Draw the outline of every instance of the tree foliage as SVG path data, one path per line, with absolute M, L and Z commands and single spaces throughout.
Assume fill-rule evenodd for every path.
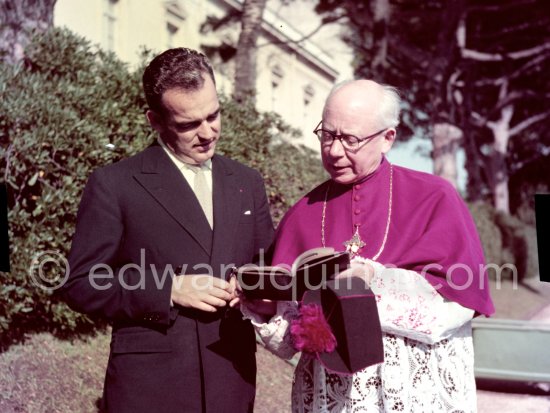
M 87 178 L 93 169 L 135 154 L 151 143 L 154 137 L 144 115 L 146 105 L 141 89 L 141 69 L 132 72 L 112 54 L 104 52 L 83 39 L 63 30 L 55 29 L 35 39 L 26 50 L 24 64 L 20 66 L 0 65 L 0 155 L 3 160 L 1 173 L 9 190 L 9 217 L 12 268 L 10 273 L 2 273 L 3 281 L 0 291 L 0 328 L 3 341 L 18 338 L 27 331 L 48 329 L 61 333 L 86 330 L 97 326 L 96 321 L 72 312 L 52 291 L 41 288 L 55 286 L 65 272 L 52 262 L 44 264 L 40 278 L 37 269 L 30 271 L 35 258 L 46 252 L 62 263 L 68 252 L 75 222 L 78 205 Z M 285 134 L 292 134 L 291 129 L 276 115 L 257 112 L 250 103 L 237 104 L 221 96 L 223 133 L 218 147 L 221 152 L 259 169 L 265 176 L 274 217 L 279 217 L 297 197 L 322 179 L 319 160 L 286 144 L 273 145 Z
M 469 193 L 474 194 L 489 194 L 498 210 L 509 212 L 509 177 L 530 163 L 535 162 L 550 150 L 550 112 L 548 108 L 550 101 L 550 81 L 546 75 L 550 69 L 550 17 L 547 12 L 547 2 L 534 0 L 498 2 L 494 1 L 471 2 L 465 12 L 459 28 L 458 41 L 461 53 L 461 61 L 459 67 L 463 81 L 455 90 L 464 98 L 461 106 L 464 122 L 469 128 L 467 147 L 469 180 Z
M 423 2 L 412 0 L 386 0 L 346 1 L 320 0 L 316 10 L 326 16 L 339 16 L 344 18 L 349 30 L 346 40 L 356 53 L 355 70 L 357 77 L 369 77 L 394 85 L 405 91 L 406 105 L 403 122 L 410 130 L 422 134 L 429 132 L 426 127 L 443 121 L 462 129 L 469 180 L 468 193 L 469 198 L 491 200 L 500 210 L 507 211 L 508 176 L 548 151 L 550 140 L 548 132 L 550 89 L 547 73 L 550 60 L 550 21 L 545 0 L 434 0 Z

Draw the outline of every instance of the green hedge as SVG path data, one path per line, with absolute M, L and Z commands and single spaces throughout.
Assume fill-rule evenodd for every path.
M 72 312 L 51 293 L 38 287 L 28 273 L 36 254 L 47 251 L 54 251 L 57 257 L 67 255 L 80 196 L 89 173 L 98 166 L 121 159 L 135 152 L 151 139 L 150 132 L 143 115 L 145 104 L 139 88 L 139 76 L 129 73 L 125 65 L 111 55 L 96 49 L 84 40 L 65 31 L 55 30 L 37 39 L 27 48 L 25 61 L 18 67 L 4 66 L 0 67 L 0 111 L 2 115 L 0 123 L 1 156 L 5 161 L 2 168 L 9 194 L 9 222 L 12 266 L 10 274 L 3 274 L 3 282 L 0 288 L 0 324 L 3 342 L 22 335 L 26 331 L 49 329 L 59 332 L 91 329 L 94 324 L 89 318 Z M 55 280 L 60 271 L 53 265 L 45 265 L 44 280 Z M 107 148 L 108 143 L 115 146 L 112 150 Z
M 484 250 L 487 263 L 495 264 L 500 267 L 506 264 L 511 264 L 516 267 L 519 282 L 525 278 L 538 276 L 538 260 L 535 228 L 510 215 L 497 211 L 489 204 L 479 202 L 468 205 L 472 214 L 477 227 Z M 506 269 L 502 273 L 503 278 L 510 278 L 514 275 L 511 270 Z M 495 278 L 496 270 L 489 270 L 489 276 Z
M 28 273 L 36 253 L 54 251 L 62 256 L 67 255 L 73 233 L 77 208 L 85 182 L 93 169 L 129 156 L 145 148 L 155 138 L 144 116 L 146 104 L 141 91 L 141 69 L 132 72 L 112 54 L 103 52 L 85 40 L 65 30 L 55 29 L 38 38 L 27 48 L 25 63 L 18 67 L 0 66 L 0 154 L 4 160 L 0 174 L 6 181 L 9 193 L 9 218 L 12 268 L 10 273 L 2 273 L 3 282 L 0 286 L 0 345 L 4 345 L 30 331 L 48 330 L 62 334 L 88 331 L 103 323 L 71 311 L 54 293 L 37 287 Z M 307 190 L 323 179 L 320 161 L 309 152 L 292 147 L 287 143 L 274 144 L 295 133 L 274 114 L 257 112 L 250 104 L 238 105 L 221 96 L 223 133 L 219 146 L 221 152 L 259 169 L 264 174 L 274 217 L 278 220 L 291 203 Z M 43 267 L 45 279 L 54 280 L 60 273 L 51 262 Z

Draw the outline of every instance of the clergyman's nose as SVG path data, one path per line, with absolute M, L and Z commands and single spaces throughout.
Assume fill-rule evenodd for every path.
M 329 150 L 329 155 L 333 157 L 339 157 L 343 155 L 344 151 L 344 149 L 341 140 L 335 138 L 331 144 Z

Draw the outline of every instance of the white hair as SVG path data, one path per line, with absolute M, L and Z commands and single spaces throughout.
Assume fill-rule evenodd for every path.
M 375 82 L 382 88 L 382 98 L 379 103 L 378 112 L 378 117 L 381 127 L 392 128 L 396 128 L 399 124 L 401 105 L 401 100 L 399 92 L 395 87 Z M 344 86 L 355 81 L 353 78 L 348 80 L 345 80 L 334 85 L 325 102 L 325 107 L 326 109 L 326 104 L 336 92 Z
M 399 91 L 394 87 L 387 85 L 382 84 L 383 91 L 383 97 L 379 107 L 379 115 L 380 121 L 383 127 L 394 128 L 398 126 L 399 122 L 401 106 L 401 101 Z

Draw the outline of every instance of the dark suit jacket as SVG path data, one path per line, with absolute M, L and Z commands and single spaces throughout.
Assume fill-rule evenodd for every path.
M 214 314 L 170 306 L 171 272 L 182 265 L 185 274 L 202 274 L 210 272 L 215 276 L 227 277 L 231 267 L 252 262 L 261 248 L 267 248 L 271 241 L 273 229 L 262 179 L 257 172 L 236 162 L 217 155 L 212 158 L 214 227 L 212 231 L 192 190 L 163 149 L 159 145 L 150 147 L 133 157 L 97 170 L 90 177 L 82 198 L 69 260 L 71 272 L 63 293 L 70 306 L 77 311 L 107 317 L 113 321 L 112 339 L 104 392 L 105 409 L 112 412 L 247 412 L 253 409 L 256 369 L 254 332 L 249 322 L 243 320 L 238 311 L 223 309 Z

